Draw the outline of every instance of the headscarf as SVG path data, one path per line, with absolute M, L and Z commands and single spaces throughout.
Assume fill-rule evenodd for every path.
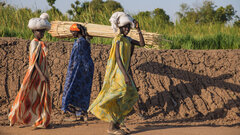
M 40 18 L 33 18 L 29 20 L 28 27 L 33 30 L 39 30 L 44 29 L 48 31 L 49 29 L 50 31 L 51 25 L 48 21 L 49 15 L 46 13 L 42 13 L 40 16 Z
M 70 31 L 80 31 L 80 30 L 77 25 L 76 22 L 74 25 L 73 23 L 70 27 Z
M 70 31 L 75 31 L 80 32 L 83 37 L 85 37 L 89 36 L 87 32 L 87 31 L 86 27 L 85 27 L 80 24 L 75 23 L 70 26 Z
M 111 18 L 108 20 L 111 22 L 113 31 L 116 32 L 117 32 L 118 28 L 123 26 L 127 24 L 130 24 L 132 29 L 133 27 L 134 29 L 135 25 L 133 22 L 134 19 L 129 15 L 123 12 L 114 12 L 116 13 L 112 14 Z

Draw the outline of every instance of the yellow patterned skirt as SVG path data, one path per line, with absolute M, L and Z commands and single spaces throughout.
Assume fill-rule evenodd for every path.
M 120 41 L 119 49 L 122 62 L 125 69 L 127 71 L 129 67 L 130 56 L 131 50 L 131 44 L 127 38 L 126 39 L 123 35 L 119 35 L 115 37 L 113 41 L 112 46 L 107 64 L 105 76 L 103 85 L 102 89 L 99 94 L 95 100 L 91 105 L 88 110 L 98 118 L 104 121 L 109 122 L 116 122 L 120 123 L 124 120 L 125 116 L 129 113 L 138 99 L 138 95 L 137 90 L 130 76 L 128 75 L 132 82 L 132 85 L 130 86 L 125 83 L 124 75 L 122 73 L 116 62 L 115 52 L 116 46 L 116 41 Z

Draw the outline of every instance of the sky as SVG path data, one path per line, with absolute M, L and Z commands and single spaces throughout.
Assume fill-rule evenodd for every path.
M 180 11 L 180 6 L 183 2 L 194 8 L 197 7 L 201 6 L 204 0 L 114 0 L 121 4 L 126 12 L 132 14 L 136 14 L 141 11 L 152 11 L 157 8 L 161 8 L 164 9 L 169 16 L 171 21 L 175 21 L 177 17 L 175 13 L 179 11 Z M 0 1 L 4 1 L 8 4 L 12 5 L 19 8 L 25 7 L 30 8 L 34 10 L 39 9 L 41 9 L 45 11 L 51 8 L 48 5 L 47 0 L 0 0 Z M 227 5 L 231 4 L 237 12 L 236 14 L 240 17 L 240 0 L 212 0 L 215 4 L 218 7 L 222 6 L 224 7 Z M 77 0 L 56 0 L 55 4 L 54 6 L 59 9 L 62 13 L 66 13 L 67 10 L 71 8 L 70 4 L 74 2 Z M 90 1 L 92 0 L 79 0 L 81 2 Z

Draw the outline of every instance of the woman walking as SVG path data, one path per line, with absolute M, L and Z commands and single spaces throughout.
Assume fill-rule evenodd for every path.
M 92 60 L 91 55 L 90 43 L 86 40 L 87 36 L 87 33 L 86 28 L 79 24 L 73 24 L 70 28 L 70 30 L 74 37 L 77 38 L 74 43 L 71 54 L 69 62 L 68 68 L 64 90 L 62 100 L 62 109 L 64 112 L 68 111 L 75 114 L 75 116 L 79 117 L 82 120 L 86 121 L 87 119 L 87 110 L 89 106 L 90 97 L 92 84 L 94 69 L 94 65 Z
M 113 39 L 112 46 L 107 64 L 105 76 L 103 86 L 98 96 L 89 108 L 88 112 L 89 111 L 97 117 L 102 120 L 110 123 L 109 128 L 107 132 L 114 135 L 123 135 L 127 133 L 127 132 L 120 128 L 120 125 L 123 121 L 126 116 L 131 110 L 133 106 L 138 100 L 138 95 L 137 90 L 128 72 L 129 68 L 129 65 L 134 46 L 134 45 L 138 45 L 143 46 L 145 45 L 143 37 L 137 21 L 127 14 L 123 12 L 115 12 L 110 19 L 114 32 L 118 32 L 117 31 L 119 27 L 120 33 Z M 134 27 L 138 30 L 140 42 L 134 40 L 127 36 L 131 28 L 135 28 Z
M 29 48 L 29 66 L 20 89 L 11 108 L 10 112 L 8 116 L 10 122 L 10 126 L 13 126 L 17 121 L 21 124 L 27 125 L 31 124 L 36 128 L 45 128 L 49 125 L 50 121 L 51 107 L 51 101 L 50 88 L 48 70 L 47 60 L 48 50 L 47 46 L 41 40 L 43 37 L 46 30 L 50 30 L 51 26 L 48 21 L 48 17 L 49 17 L 47 13 L 43 13 L 39 18 L 33 18 L 29 20 L 28 26 L 33 32 L 35 38 L 31 42 Z

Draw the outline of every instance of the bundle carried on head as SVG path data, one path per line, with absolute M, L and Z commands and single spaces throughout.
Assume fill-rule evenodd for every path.
M 118 28 L 123 26 L 129 23 L 131 25 L 131 29 L 135 27 L 133 21 L 134 19 L 129 15 L 123 12 L 117 12 L 113 14 L 109 21 L 111 22 L 112 26 L 102 25 L 98 24 L 84 23 L 79 22 L 63 21 L 52 21 L 51 24 L 52 24 L 51 28 L 49 32 L 53 37 L 64 38 L 72 38 L 73 36 L 70 31 L 70 29 L 71 25 L 76 24 L 74 23 L 80 24 L 85 27 L 86 27 L 87 31 L 88 34 L 93 37 L 100 37 L 109 38 L 113 38 L 119 33 L 115 33 L 118 31 Z M 156 45 L 158 44 L 156 39 L 157 39 L 161 38 L 159 37 L 160 35 L 156 33 L 152 33 L 142 30 L 142 33 L 146 44 L 149 45 Z M 137 32 L 138 31 L 133 29 L 129 32 L 129 34 L 127 35 L 136 40 L 139 40 L 139 33 Z
M 42 13 L 40 16 L 40 18 L 33 18 L 29 20 L 28 27 L 33 30 L 39 30 L 43 29 L 47 30 L 47 31 L 51 29 L 51 25 L 48 21 L 49 15 L 46 13 Z
M 111 18 L 108 20 L 111 22 L 111 26 L 114 32 L 116 33 L 118 30 L 118 28 L 123 26 L 127 24 L 130 24 L 131 28 L 134 28 L 135 26 L 135 24 L 133 22 L 134 19 L 129 15 L 123 12 L 114 12 L 116 13 L 112 14 Z

